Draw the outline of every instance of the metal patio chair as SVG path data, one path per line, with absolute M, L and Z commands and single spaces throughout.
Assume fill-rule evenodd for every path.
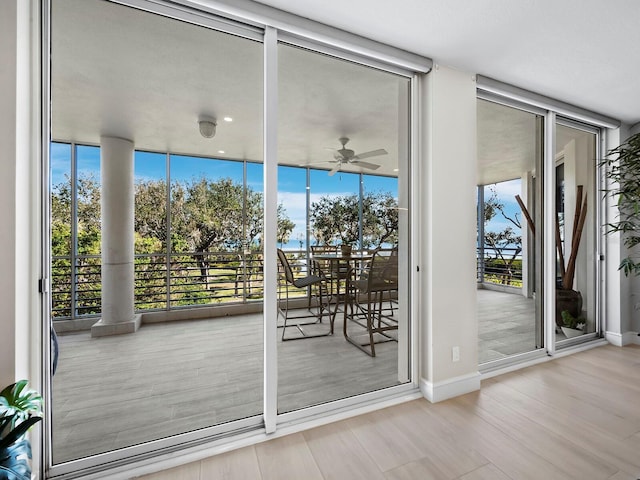
M 282 335 L 282 341 L 328 336 L 333 334 L 334 326 L 334 316 L 331 311 L 329 302 L 330 297 L 327 291 L 326 277 L 315 274 L 309 274 L 303 277 L 296 277 L 283 250 L 277 249 L 280 266 L 279 272 L 278 305 L 278 313 L 283 316 Z M 290 295 L 291 291 L 298 291 L 306 289 L 307 303 L 305 313 L 291 315 Z M 309 333 L 302 327 L 321 324 L 326 314 L 329 321 L 326 332 L 316 333 Z M 287 327 L 295 327 L 302 336 L 286 337 Z M 296 320 L 295 324 L 290 324 L 289 320 Z
M 375 344 L 398 340 L 390 332 L 398 329 L 398 322 L 392 302 L 398 291 L 398 260 L 397 251 L 391 250 L 376 250 L 367 266 L 359 271 L 354 268 L 350 269 L 345 292 L 344 321 L 343 328 L 345 339 L 369 355 L 375 357 Z M 350 332 L 350 328 L 354 325 L 364 331 L 359 340 Z M 386 301 L 390 302 L 389 307 L 382 307 Z

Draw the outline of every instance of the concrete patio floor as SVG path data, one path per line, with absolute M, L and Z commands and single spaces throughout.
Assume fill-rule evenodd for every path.
M 92 338 L 89 332 L 59 335 L 60 359 L 53 383 L 53 463 L 59 463 L 234 420 L 262 414 L 263 404 L 263 334 L 261 313 L 210 319 L 147 324 L 134 334 Z M 370 357 L 347 342 L 342 334 L 342 318 L 337 318 L 333 336 L 278 342 L 278 408 L 281 413 L 381 389 L 398 384 L 397 342 L 377 344 L 375 358 Z M 327 330 L 325 325 L 306 327 Z

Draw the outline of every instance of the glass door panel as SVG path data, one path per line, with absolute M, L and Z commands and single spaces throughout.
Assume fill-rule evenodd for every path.
M 409 155 L 410 79 L 281 43 L 279 47 L 279 147 L 278 196 L 281 209 L 292 219 L 291 234 L 277 241 L 281 248 L 280 311 L 278 319 L 278 413 L 288 412 L 409 382 L 409 324 L 408 320 L 409 284 Z M 375 259 L 391 266 L 385 275 L 385 287 L 376 292 L 377 300 L 365 301 L 367 272 L 374 271 Z M 357 316 L 375 307 L 382 313 L 375 317 Z M 281 269 L 290 270 L 289 280 Z
M 557 341 L 564 342 L 569 339 L 597 331 L 596 300 L 596 253 L 598 249 L 596 243 L 597 219 L 596 212 L 598 194 L 596 190 L 595 167 L 597 137 L 595 133 L 559 123 L 556 126 L 556 154 L 555 158 L 556 178 L 556 226 L 556 311 Z
M 543 143 L 542 131 L 543 119 L 539 115 L 484 100 L 478 100 L 478 204 L 477 267 L 479 338 L 479 364 L 487 363 L 538 349 L 543 347 L 541 251 L 542 231 L 542 185 L 541 178 Z
M 59 337 L 59 358 L 51 389 L 53 464 L 59 464 L 214 426 L 217 431 L 261 423 L 263 389 L 262 252 L 263 45 L 259 42 L 101 0 L 52 0 L 52 125 L 51 192 L 53 325 Z M 105 313 L 132 302 L 134 307 L 120 316 Z M 105 274 L 122 266 L 122 276 L 108 283 Z M 107 227 L 126 217 L 131 227 L 117 229 Z M 135 325 L 139 318 L 141 323 L 136 332 L 124 333 L 122 325 Z M 108 329 L 94 328 L 99 319 Z M 121 175 L 113 175 L 113 168 L 120 168 Z M 108 233 L 112 243 L 103 245 Z

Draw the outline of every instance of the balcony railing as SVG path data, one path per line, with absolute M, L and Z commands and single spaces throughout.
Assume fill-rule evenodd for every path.
M 134 299 L 136 311 L 169 310 L 189 306 L 229 303 L 246 303 L 263 299 L 263 265 L 260 253 L 223 252 L 183 252 L 179 253 L 140 254 L 135 256 L 135 276 Z M 75 258 L 75 269 L 71 269 L 72 261 L 69 256 L 57 256 L 52 258 L 52 317 L 57 320 L 99 315 L 101 310 L 101 259 L 99 255 L 80 255 Z M 306 251 L 288 251 L 288 256 L 301 275 L 307 268 Z
M 522 287 L 522 257 L 520 248 L 505 248 L 497 249 L 487 246 L 482 251 L 479 247 L 476 254 L 477 262 L 477 281 L 480 283 L 488 283 L 518 287 Z

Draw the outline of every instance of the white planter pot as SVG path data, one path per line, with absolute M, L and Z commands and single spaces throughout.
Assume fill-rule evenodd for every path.
M 562 326 L 561 329 L 563 333 L 567 338 L 571 338 L 579 336 L 584 334 L 585 332 L 582 330 L 574 329 Z

